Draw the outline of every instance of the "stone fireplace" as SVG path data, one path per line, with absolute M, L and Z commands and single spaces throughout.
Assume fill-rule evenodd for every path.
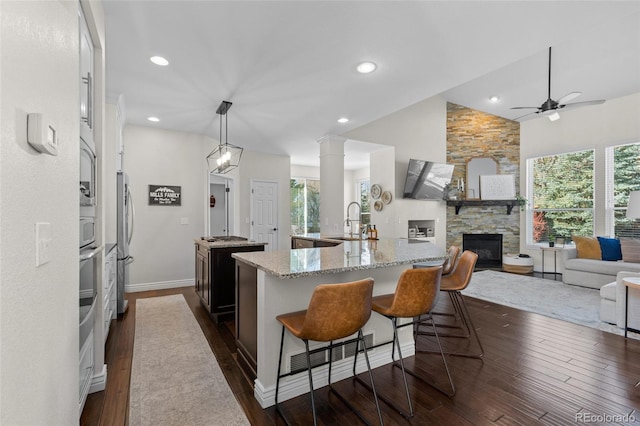
M 508 174 L 515 175 L 517 194 L 520 180 L 520 123 L 447 102 L 447 163 L 454 165 L 453 183 L 462 178 L 467 183 L 466 168 L 467 162 L 474 157 L 491 157 L 498 163 L 498 174 Z M 503 239 L 501 247 L 503 254 L 520 254 L 520 209 L 516 207 L 510 211 L 503 205 L 487 205 L 464 206 L 459 211 L 453 206 L 447 207 L 447 231 L 446 246 L 463 246 L 462 234 L 500 234 Z
M 493 268 L 502 269 L 502 258 L 503 236 L 502 234 L 463 234 L 463 250 L 469 250 L 478 254 L 478 259 L 475 267 L 481 269 L 488 268 Z

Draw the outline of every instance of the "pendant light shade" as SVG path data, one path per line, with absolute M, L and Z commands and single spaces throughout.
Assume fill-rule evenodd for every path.
M 233 103 L 226 101 L 222 101 L 216 112 L 220 117 L 220 135 L 219 144 L 207 157 L 208 168 L 210 173 L 220 174 L 224 174 L 234 169 L 239 165 L 243 150 L 243 148 L 228 143 L 228 134 L 227 113 Z M 225 135 L 223 144 L 223 115 L 225 118 L 224 123 Z

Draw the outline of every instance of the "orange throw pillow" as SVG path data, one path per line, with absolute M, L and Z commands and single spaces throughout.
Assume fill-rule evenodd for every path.
M 575 243 L 577 251 L 577 257 L 585 259 L 594 259 L 601 260 L 602 258 L 601 250 L 599 242 L 596 238 L 592 237 L 574 236 L 572 238 Z

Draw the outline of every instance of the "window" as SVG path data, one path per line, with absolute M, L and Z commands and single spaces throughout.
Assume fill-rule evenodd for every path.
M 634 143 L 609 147 L 606 150 L 606 177 L 607 181 L 606 194 L 606 227 L 608 235 L 619 237 L 640 237 L 640 221 L 626 218 L 626 208 L 630 191 L 640 190 L 640 143 Z
M 318 180 L 299 178 L 295 178 L 290 180 L 291 206 L 290 210 L 292 230 L 293 234 L 312 233 L 316 233 L 320 232 L 320 181 Z
M 363 179 L 358 182 L 357 187 L 357 191 L 360 195 L 359 198 L 359 202 L 361 206 L 362 225 L 367 225 L 371 223 L 371 219 L 370 218 L 371 214 L 370 209 L 370 183 L 369 179 Z
M 554 240 L 561 237 L 567 240 L 573 235 L 594 235 L 594 149 L 576 152 L 527 159 L 527 174 L 529 181 L 530 214 L 527 219 L 529 232 L 527 237 L 528 243 L 537 243 Z

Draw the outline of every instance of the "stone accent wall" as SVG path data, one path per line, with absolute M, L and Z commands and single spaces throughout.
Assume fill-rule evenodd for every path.
M 515 174 L 516 189 L 519 193 L 520 169 L 520 123 L 454 104 L 447 103 L 447 163 L 455 165 L 452 184 L 462 177 L 467 183 L 466 164 L 472 157 L 493 157 L 498 163 L 498 174 Z M 507 215 L 507 208 L 503 206 L 495 206 L 475 207 L 463 206 L 457 216 L 453 206 L 448 206 L 447 211 L 447 246 L 454 245 L 462 246 L 462 234 L 467 233 L 503 233 L 503 254 L 520 253 L 520 211 L 517 207 L 513 208 L 511 215 Z

